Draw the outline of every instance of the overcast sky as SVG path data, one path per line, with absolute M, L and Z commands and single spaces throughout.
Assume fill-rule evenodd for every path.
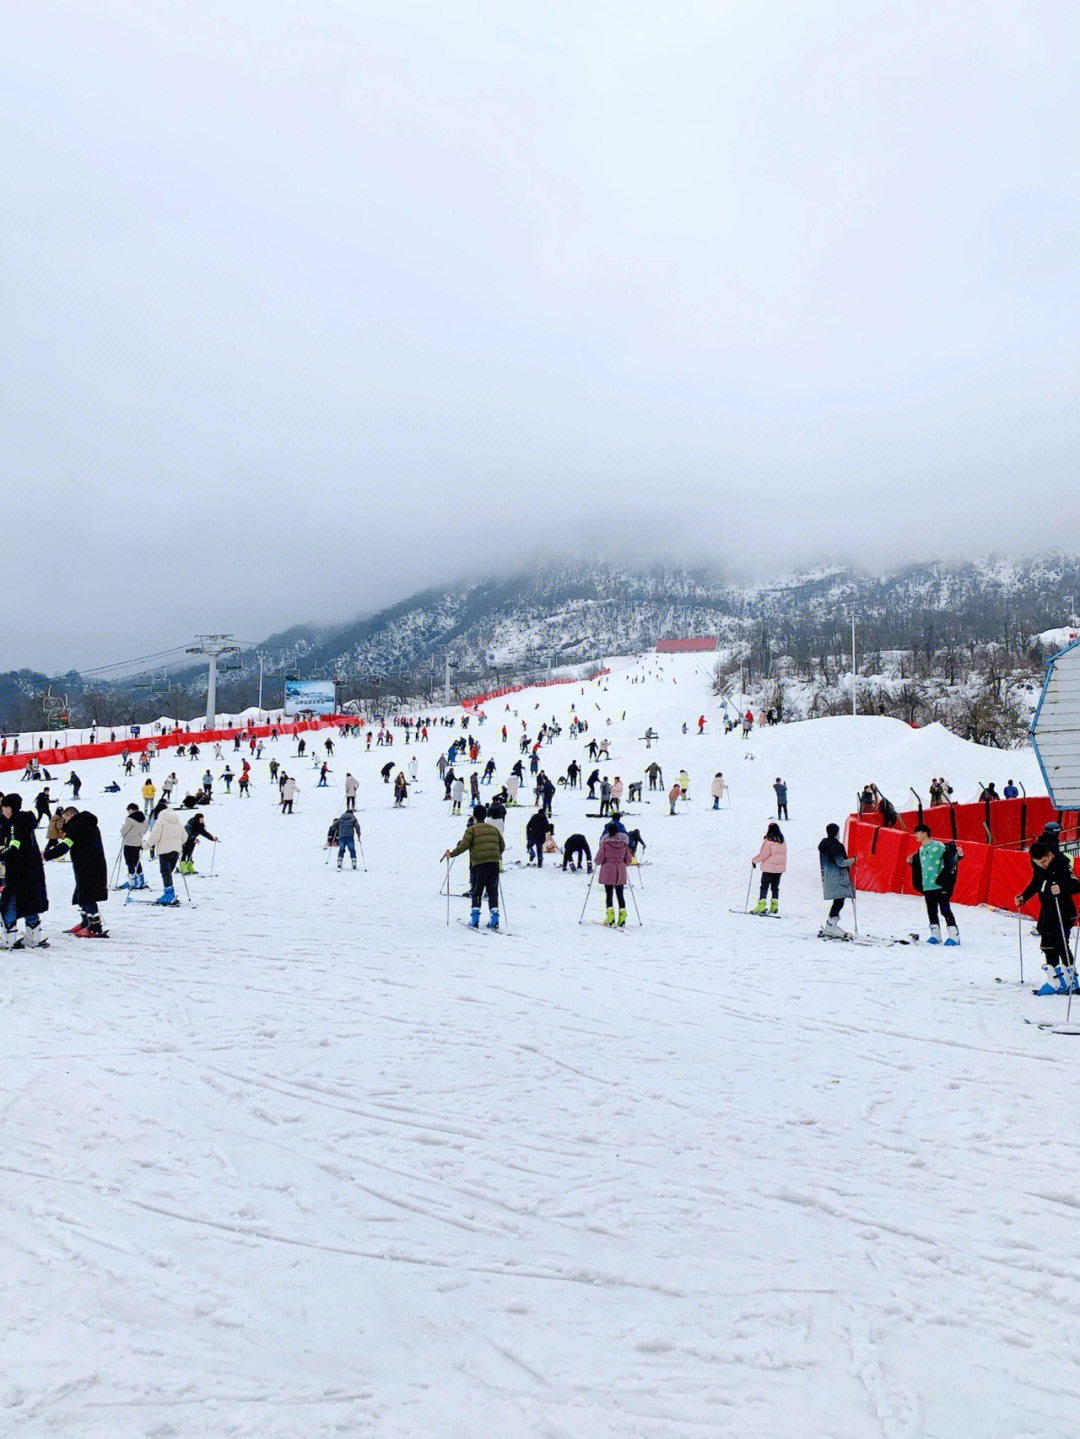
M 1072 0 L 710 0 L 524 3 L 520 0 L 304 0 L 7 0 L 0 17 L 2 253 L 0 454 L 7 497 L 1 668 L 91 666 L 180 643 L 206 629 L 254 640 L 296 621 L 346 619 L 426 586 L 545 551 L 589 555 L 630 546 L 645 557 L 708 558 L 770 570 L 829 555 L 876 565 L 941 555 L 1080 546 L 1080 135 L 1080 7 Z

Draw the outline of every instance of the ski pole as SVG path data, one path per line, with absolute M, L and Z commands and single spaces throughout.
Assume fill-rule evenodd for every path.
M 212 859 L 211 868 L 209 877 L 213 877 L 215 868 L 216 860 L 217 841 L 216 838 L 213 842 Z
M 748 879 L 748 883 L 746 895 L 744 903 L 744 913 L 749 911 L 749 900 L 752 887 L 755 865 L 751 862 L 750 874 Z
M 1022 985 L 1024 981 L 1023 966 L 1023 940 L 1022 936 L 1023 928 L 1023 915 L 1021 910 L 1017 914 L 1018 922 L 1018 943 L 1019 965 L 1019 980 Z
M 595 872 L 590 869 L 589 881 L 584 902 L 582 908 L 581 914 L 579 917 L 579 924 L 583 923 L 585 912 L 595 876 Z
M 446 914 L 446 926 L 448 927 L 450 920 L 450 880 L 452 860 L 447 857 L 446 864 L 446 895 L 447 899 Z
M 636 898 L 634 891 L 635 886 L 627 884 L 634 907 L 639 926 L 639 928 L 642 924 L 639 910 L 637 905 Z
M 506 920 L 505 899 L 504 890 L 500 874 L 498 884 L 498 891 L 500 906 L 500 916 L 502 920 Z M 508 925 L 504 924 L 504 929 L 509 933 Z
M 115 888 L 118 879 L 121 860 L 123 853 L 123 845 L 121 845 L 116 858 L 112 883 L 111 887 Z
M 358 830 L 356 838 L 358 847 L 360 851 L 361 864 L 363 872 L 367 872 L 366 861 L 359 832 Z
M 190 904 L 190 892 L 185 872 L 178 867 L 178 870 L 185 889 L 186 897 Z

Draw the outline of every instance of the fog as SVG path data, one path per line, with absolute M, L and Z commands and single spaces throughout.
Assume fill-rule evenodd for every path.
M 536 552 L 715 561 L 762 574 L 836 555 L 877 567 L 927 557 L 1078 545 L 1080 216 L 1076 180 L 1080 12 L 1073 4 L 888 0 L 516 5 L 473 0 L 458 5 L 100 0 L 95 5 L 29 0 L 4 7 L 0 173 L 3 201 L 0 445 L 8 504 L 1 668 L 93 666 L 225 630 L 250 641 L 304 620 L 343 620 L 462 574 L 505 569 Z

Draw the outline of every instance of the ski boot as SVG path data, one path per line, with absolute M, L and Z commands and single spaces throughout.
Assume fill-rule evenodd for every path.
M 25 937 L 26 947 L 31 948 L 36 948 L 49 947 L 48 941 L 42 934 L 40 924 L 32 926 L 27 926 Z
M 91 938 L 98 938 L 102 939 L 108 937 L 108 932 L 104 930 L 100 915 L 96 914 L 89 917 L 86 927 L 84 937 Z
M 116 886 L 117 890 L 129 890 L 135 887 L 132 877 L 128 880 Z
M 931 925 L 930 932 L 927 942 L 932 945 L 937 945 L 941 943 L 941 934 L 939 925 Z
M 751 911 L 752 914 L 760 916 L 766 914 L 766 900 L 762 897 Z
M 627 911 L 623 908 L 619 908 L 618 915 L 616 921 L 616 927 L 625 927 L 627 920 Z
M 823 937 L 846 940 L 850 937 L 847 931 L 843 930 L 840 925 L 838 917 L 831 916 L 826 919 L 822 932 Z
M 471 909 L 469 924 L 470 928 L 479 929 L 480 913 L 480 907 L 475 907 Z
M 1070 965 L 1064 967 L 1063 978 L 1064 982 L 1065 992 L 1071 994 L 1080 994 L 1080 979 L 1074 966 Z
M 170 884 L 163 892 L 154 903 L 161 906 L 177 906 L 179 903 L 175 893 L 174 887 Z
M 607 908 L 605 914 L 605 918 L 604 922 L 606 926 L 614 926 L 615 920 L 614 908 Z
M 499 930 L 499 913 L 498 909 L 491 909 L 489 916 L 489 920 L 487 926 L 490 930 Z
M 778 915 L 778 902 L 775 898 L 770 901 L 768 911 L 769 915 Z
M 5 927 L 0 937 L 0 948 L 9 949 L 20 949 L 24 948 L 24 941 L 20 935 L 19 937 L 16 926 L 9 928 Z
M 944 942 L 946 947 L 957 947 L 960 943 L 958 928 L 955 926 L 949 926 L 947 930 L 947 936 Z
M 1067 993 L 1065 974 L 1063 966 L 1047 964 L 1043 966 L 1048 978 L 1034 993 L 1040 997 Z

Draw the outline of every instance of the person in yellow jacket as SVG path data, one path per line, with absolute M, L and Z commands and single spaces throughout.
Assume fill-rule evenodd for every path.
M 156 788 L 152 781 L 148 776 L 141 788 L 141 794 L 144 812 L 149 815 L 152 810 L 156 793 Z

